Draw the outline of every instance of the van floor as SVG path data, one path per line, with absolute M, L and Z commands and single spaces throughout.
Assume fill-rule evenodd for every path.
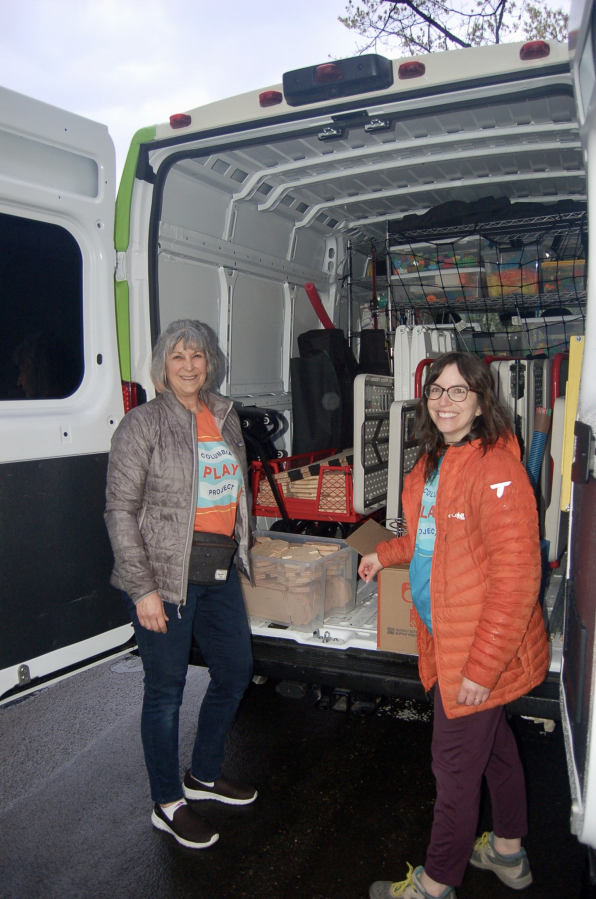
M 220 829 L 220 841 L 208 851 L 182 850 L 170 837 L 154 830 L 150 823 L 151 805 L 139 733 L 143 672 L 135 655 L 105 663 L 0 709 L 0 899 L 228 899 L 365 899 L 371 881 L 378 879 L 402 880 L 407 872 L 406 862 L 422 864 L 432 816 L 434 784 L 430 768 L 431 711 L 428 705 L 396 700 L 385 701 L 370 715 L 316 709 L 311 697 L 295 700 L 280 696 L 271 682 L 250 686 L 229 737 L 226 766 L 228 776 L 252 783 L 260 790 L 255 805 L 238 809 L 201 802 L 201 811 Z M 546 734 L 541 724 L 517 718 L 513 721 L 527 771 L 531 830 L 526 842 L 535 883 L 523 893 L 529 899 L 578 898 L 586 851 L 569 832 L 570 801 L 561 728 Z M 182 763 L 190 758 L 197 709 L 209 679 L 204 669 L 191 668 L 180 723 Z M 513 895 L 493 874 L 470 869 L 457 893 L 459 899 L 504 899 Z M 478 832 L 491 827 L 487 801 Z

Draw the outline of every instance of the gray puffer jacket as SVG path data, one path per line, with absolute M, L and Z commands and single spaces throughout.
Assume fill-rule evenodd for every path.
M 107 501 L 105 518 L 115 558 L 115 565 L 111 580 L 112 585 L 128 592 L 135 603 L 156 590 L 164 601 L 180 605 L 186 602 L 188 570 L 197 500 L 198 471 L 196 417 L 170 393 L 165 393 L 125 415 L 113 436 L 107 476 Z M 235 534 L 239 546 L 234 562 L 250 579 L 249 544 L 248 475 L 245 448 L 239 419 L 229 400 L 210 392 L 202 398 L 212 414 L 224 441 L 241 466 L 243 486 L 238 503 Z

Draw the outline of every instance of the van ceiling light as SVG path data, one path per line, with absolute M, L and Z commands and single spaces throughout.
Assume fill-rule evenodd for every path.
M 191 124 L 192 120 L 190 115 L 186 114 L 177 114 L 170 116 L 169 120 L 171 129 L 177 129 L 187 127 Z
M 283 102 L 283 95 L 280 91 L 270 90 L 259 93 L 259 105 L 263 108 L 274 106 Z
M 317 84 L 326 84 L 331 82 L 335 82 L 343 80 L 344 75 L 342 67 L 334 63 L 328 63 L 317 66 L 315 70 L 315 77 L 314 79 Z
M 520 50 L 520 59 L 524 61 L 538 59 L 547 57 L 550 53 L 550 46 L 548 42 L 540 40 L 526 42 Z
M 393 65 L 391 60 L 377 54 L 368 54 L 287 72 L 283 76 L 283 90 L 286 103 L 291 106 L 296 106 L 387 89 L 393 84 Z
M 420 77 L 424 75 L 426 70 L 425 64 L 419 61 L 415 60 L 410 62 L 402 63 L 398 69 L 398 78 L 402 80 Z

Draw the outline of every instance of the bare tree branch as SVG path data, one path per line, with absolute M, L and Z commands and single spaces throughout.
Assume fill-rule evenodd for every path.
M 566 41 L 568 15 L 563 10 L 547 6 L 543 0 L 449 0 L 355 0 L 348 0 L 345 17 L 338 17 L 345 26 L 366 38 L 366 46 L 358 52 L 362 52 L 379 42 L 388 45 L 393 44 L 409 52 L 431 52 L 435 50 L 499 43 L 504 40 L 541 39 Z
M 415 4 L 409 0 L 381 0 L 381 2 L 393 2 L 393 9 L 398 6 L 402 5 L 411 9 L 414 14 L 444 35 L 447 39 L 452 41 L 463 48 L 472 46 L 465 42 L 442 26 L 439 22 L 426 14 Z

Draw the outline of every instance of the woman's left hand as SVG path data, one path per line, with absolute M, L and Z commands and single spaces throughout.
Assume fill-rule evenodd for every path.
M 490 694 L 490 690 L 472 681 L 465 677 L 463 677 L 459 692 L 456 701 L 459 704 L 464 704 L 468 706 L 473 706 L 480 707 L 488 698 Z

